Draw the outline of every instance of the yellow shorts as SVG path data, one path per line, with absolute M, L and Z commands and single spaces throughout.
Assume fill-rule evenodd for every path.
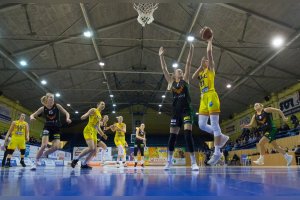
M 84 139 L 87 140 L 93 140 L 96 144 L 97 142 L 97 131 L 95 127 L 88 125 L 84 128 L 83 135 L 84 133 Z
M 20 151 L 22 149 L 26 149 L 26 143 L 24 135 L 22 138 L 14 138 L 13 136 L 9 144 L 7 149 L 15 150 L 17 147 Z
M 116 146 L 122 145 L 125 149 L 126 140 L 125 142 L 125 137 L 114 137 L 114 141 Z
M 211 91 L 204 93 L 201 97 L 199 110 L 199 114 L 208 115 L 212 113 L 219 113 L 220 111 L 220 103 L 218 95 L 215 91 Z

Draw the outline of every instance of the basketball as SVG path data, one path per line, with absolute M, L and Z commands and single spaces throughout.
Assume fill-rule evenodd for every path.
M 213 32 L 212 32 L 211 28 L 207 27 L 205 27 L 201 29 L 200 34 L 200 35 L 203 40 L 208 40 L 213 36 Z

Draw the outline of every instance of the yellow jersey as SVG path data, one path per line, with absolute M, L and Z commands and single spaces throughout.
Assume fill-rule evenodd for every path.
M 93 114 L 89 116 L 89 118 L 88 125 L 93 126 L 93 127 L 97 125 L 98 125 L 99 122 L 102 118 L 101 114 L 99 110 L 95 108 L 95 110 Z
M 205 70 L 200 71 L 198 76 L 199 82 L 200 91 L 202 94 L 207 92 L 210 91 L 215 91 L 214 82 L 215 76 L 215 72 L 214 70 L 212 71 L 208 69 L 210 68 L 203 69 Z
M 28 122 L 16 120 L 15 123 L 14 127 L 12 131 L 12 137 L 24 137 L 25 140 L 25 136 L 27 123 Z
M 120 131 L 116 130 L 115 138 L 116 137 L 125 137 L 125 132 Z M 120 123 L 122 124 L 118 123 L 115 123 L 115 126 L 121 129 L 122 129 L 126 126 L 125 123 Z

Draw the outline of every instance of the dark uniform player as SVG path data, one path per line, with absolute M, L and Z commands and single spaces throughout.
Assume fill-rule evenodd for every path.
M 176 140 L 181 126 L 184 125 L 184 133 L 186 141 L 187 148 L 187 152 L 190 152 L 192 166 L 192 170 L 200 170 L 196 163 L 194 151 L 194 144 L 192 136 L 192 110 L 190 104 L 191 101 L 189 91 L 189 77 L 190 71 L 193 52 L 194 47 L 191 43 L 189 53 L 187 60 L 187 63 L 185 67 L 185 73 L 180 69 L 175 70 L 174 78 L 170 76 L 169 72 L 168 72 L 166 63 L 164 59 L 164 53 L 165 51 L 162 46 L 159 50 L 159 53 L 161 64 L 165 79 L 167 80 L 169 88 L 167 89 L 171 89 L 173 94 L 173 116 L 171 120 L 170 129 L 170 135 L 168 145 L 168 161 L 164 169 L 167 170 L 171 168 L 173 154 L 175 147 Z
M 34 170 L 36 169 L 36 164 L 39 160 L 42 155 L 47 156 L 60 148 L 60 123 L 59 119 L 60 111 L 64 113 L 65 114 L 67 123 L 71 123 L 70 116 L 68 112 L 59 104 L 54 103 L 54 95 L 50 93 L 45 94 L 47 95 L 41 98 L 41 103 L 44 105 L 41 107 L 34 113 L 30 116 L 30 120 L 35 120 L 35 117 L 39 116 L 40 114 L 44 113 L 45 119 L 46 119 L 43 130 L 42 135 L 42 142 L 41 147 L 38 152 L 37 154 L 35 163 L 32 164 L 31 169 Z M 45 148 L 46 148 L 49 141 L 51 141 L 52 142 L 52 146 L 48 150 L 44 152 Z
M 268 141 L 279 153 L 283 154 L 284 158 L 286 159 L 288 167 L 291 163 L 293 158 L 293 156 L 287 154 L 284 149 L 283 149 L 279 146 L 275 140 L 275 138 L 277 131 L 272 119 L 272 113 L 278 113 L 282 118 L 285 122 L 289 119 L 285 117 L 285 116 L 282 111 L 276 108 L 269 107 L 265 109 L 261 103 L 255 103 L 254 108 L 256 112 L 253 116 L 251 120 L 250 124 L 245 125 L 241 125 L 242 128 L 250 128 L 254 126 L 256 122 L 256 125 L 263 131 L 264 135 L 260 140 L 259 142 L 260 150 L 260 156 L 257 161 L 253 161 L 253 162 L 258 165 L 263 165 L 264 163 L 265 145 Z
M 140 151 L 141 157 L 141 166 L 144 167 L 144 150 L 146 139 L 146 133 L 144 129 L 145 129 L 145 124 L 143 123 L 140 125 L 141 126 L 136 128 L 136 137 L 134 147 L 134 155 L 135 163 L 134 167 L 136 167 L 138 162 L 137 155 L 138 151 Z
M 106 146 L 105 142 L 107 139 L 107 137 L 106 132 L 111 128 L 107 126 L 107 123 L 109 119 L 107 115 L 104 115 L 102 121 L 101 123 L 100 121 L 101 126 L 100 124 L 101 129 L 104 134 L 103 135 L 97 134 L 97 152 L 99 152 L 99 149 L 102 148 L 101 155 L 101 161 L 104 162 L 104 155 L 107 148 L 107 144 Z

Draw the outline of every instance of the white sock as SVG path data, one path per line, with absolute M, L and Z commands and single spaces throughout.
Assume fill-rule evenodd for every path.
M 286 152 L 284 155 L 284 156 L 286 160 L 289 156 Z
M 101 154 L 101 161 L 104 161 L 104 157 L 105 151 L 106 150 L 102 149 Z
M 173 151 L 168 151 L 168 163 L 171 164 L 172 163 Z
M 216 155 L 220 155 L 221 153 L 220 148 L 217 146 L 215 146 L 214 154 Z
M 191 164 L 194 165 L 192 164 L 196 164 L 195 155 L 194 153 L 190 153 Z

